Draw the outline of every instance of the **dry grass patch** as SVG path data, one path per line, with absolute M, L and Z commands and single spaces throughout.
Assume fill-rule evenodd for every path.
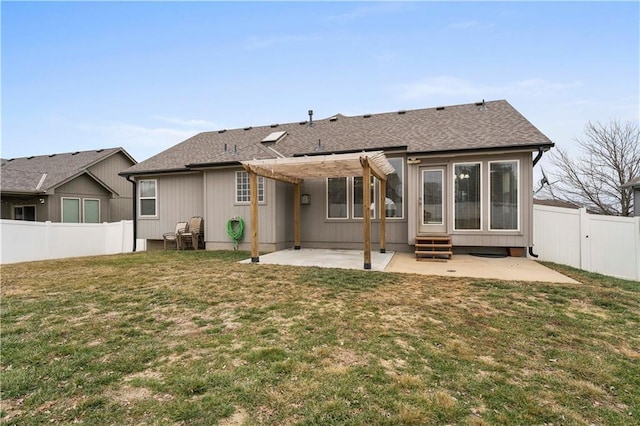
M 528 283 L 235 263 L 249 254 L 234 252 L 183 252 L 171 251 L 18 264 L 3 266 L 1 296 L 2 344 L 0 417 L 3 424 L 83 423 L 100 425 L 107 417 L 112 424 L 578 424 L 634 424 L 640 417 L 640 284 L 564 269 L 583 285 Z

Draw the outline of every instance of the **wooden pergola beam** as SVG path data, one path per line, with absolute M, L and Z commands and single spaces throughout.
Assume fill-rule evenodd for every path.
M 300 183 L 296 183 L 294 186 L 294 197 L 293 195 L 294 201 L 293 200 L 294 207 L 294 250 L 300 250 Z
M 360 157 L 360 162 L 363 167 L 365 167 L 363 162 L 367 163 L 371 173 L 377 178 L 381 181 L 387 181 L 387 174 L 382 171 L 376 164 L 375 160 L 381 156 L 384 158 L 384 154 L 380 153 L 375 153 L 369 155 Z
M 364 269 L 371 269 L 371 220 L 370 207 L 372 203 L 370 181 L 373 174 L 381 183 L 379 207 L 380 221 L 380 252 L 385 254 L 386 236 L 385 205 L 386 201 L 386 185 L 387 175 L 394 170 L 382 151 L 375 152 L 331 155 L 319 157 L 305 157 L 283 158 L 242 162 L 243 167 L 250 176 L 251 235 L 251 259 L 253 263 L 259 263 L 258 212 L 258 190 L 257 177 L 261 176 L 294 184 L 294 249 L 300 249 L 300 186 L 304 178 L 325 177 L 363 176 L 363 227 Z
M 252 171 L 248 171 L 250 184 L 250 199 L 251 221 L 251 259 L 252 263 L 259 263 L 259 256 L 258 219 L 258 193 L 257 174 Z
M 244 169 L 248 172 L 252 172 L 258 175 L 276 180 L 294 184 L 298 184 L 302 182 L 303 179 L 287 175 L 268 168 L 245 163 L 243 165 Z
M 386 180 L 381 180 L 380 183 L 379 205 L 380 229 L 380 253 L 386 253 L 386 190 Z
M 363 229 L 364 269 L 369 271 L 371 268 L 371 215 L 370 211 L 371 201 L 371 170 L 368 162 L 360 160 L 363 167 Z

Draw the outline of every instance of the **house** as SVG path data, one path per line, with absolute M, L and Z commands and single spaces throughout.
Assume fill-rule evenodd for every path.
M 247 224 L 241 249 L 272 251 L 290 247 L 361 249 L 367 238 L 366 224 L 372 223 L 370 238 L 373 243 L 397 251 L 412 251 L 426 243 L 420 238 L 443 238 L 458 251 L 524 248 L 532 246 L 533 166 L 554 144 L 505 100 L 354 116 L 337 115 L 314 121 L 312 110 L 304 121 L 200 133 L 122 172 L 135 183 L 137 196 L 137 238 L 146 240 L 149 249 L 179 222 L 194 216 L 204 216 L 206 249 L 231 249 L 234 245 L 225 231 L 231 219 L 242 219 Z M 368 179 L 357 161 L 366 162 L 379 155 L 379 167 Z M 256 195 L 255 207 L 250 201 L 252 190 Z
M 112 222 L 133 219 L 133 192 L 131 183 L 118 174 L 137 163 L 123 148 L 104 149 L 6 159 L 1 160 L 1 180 L 0 184 L 1 214 L 2 219 L 80 223 Z
M 640 176 L 630 180 L 621 186 L 621 188 L 628 188 L 633 190 L 633 202 L 634 216 L 640 216 Z

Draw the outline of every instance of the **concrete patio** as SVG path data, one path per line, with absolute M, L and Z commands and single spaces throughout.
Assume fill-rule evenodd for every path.
M 564 283 L 577 283 L 577 281 L 548 268 L 529 258 L 514 257 L 492 258 L 464 255 L 455 255 L 449 260 L 423 260 L 417 261 L 413 253 L 389 252 L 383 254 L 372 250 L 371 257 L 372 270 L 379 271 L 457 277 L 467 277 L 525 281 L 534 281 Z M 297 250 L 287 249 L 266 254 L 260 256 L 260 264 L 273 264 L 299 266 L 312 266 L 332 268 L 355 269 L 363 270 L 363 250 L 313 249 L 303 249 Z M 242 263 L 251 263 L 250 258 L 242 261 Z

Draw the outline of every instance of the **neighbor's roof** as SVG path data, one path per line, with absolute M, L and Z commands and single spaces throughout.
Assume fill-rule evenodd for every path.
M 542 147 L 549 148 L 554 144 L 505 100 L 490 102 L 355 116 L 345 116 L 340 114 L 320 120 L 314 120 L 311 126 L 308 121 L 200 133 L 126 170 L 123 174 L 141 174 L 159 172 L 181 171 L 194 167 L 213 166 L 257 159 L 338 153 L 378 150 L 400 149 L 410 154 L 523 148 L 532 150 Z
M 640 176 L 630 180 L 621 186 L 623 188 L 631 188 L 635 189 L 636 188 L 640 188 Z
M 1 166 L 1 172 L 0 191 L 7 193 L 44 193 L 61 185 L 82 174 L 87 174 L 111 191 L 113 191 L 104 183 L 87 170 L 93 165 L 117 153 L 121 152 L 135 164 L 135 160 L 122 148 L 109 148 L 97 150 L 35 156 L 7 159 L 2 159 Z

